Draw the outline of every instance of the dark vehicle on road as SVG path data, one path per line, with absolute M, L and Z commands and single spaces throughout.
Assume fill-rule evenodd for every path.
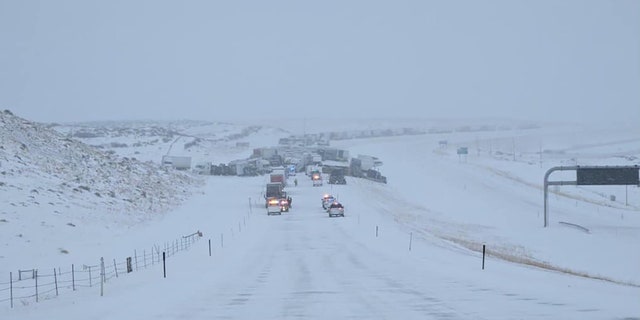
M 344 174 L 340 173 L 332 173 L 329 178 L 328 184 L 339 184 L 343 185 L 346 184 L 346 180 Z
M 327 211 L 329 215 L 329 217 L 338 217 L 336 216 L 344 217 L 344 208 L 342 204 L 336 201 L 337 202 L 333 202 L 328 208 Z

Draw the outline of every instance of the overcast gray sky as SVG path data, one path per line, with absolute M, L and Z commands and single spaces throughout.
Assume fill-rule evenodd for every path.
M 640 120 L 640 1 L 634 0 L 497 0 L 281 1 L 114 1 L 52 1 L 0 0 L 0 109 L 6 109 L 31 120 L 47 122 L 136 119 L 198 119 L 220 121 L 282 117 L 308 118 L 318 116 L 426 118 L 443 117 L 507 117 L 525 119 L 552 119 L 552 115 L 579 120 Z

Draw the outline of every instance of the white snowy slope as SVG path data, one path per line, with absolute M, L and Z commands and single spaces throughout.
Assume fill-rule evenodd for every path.
M 376 156 L 384 161 L 383 172 L 389 179 L 388 185 L 348 177 L 347 185 L 314 187 L 305 175 L 296 176 L 300 184 L 287 190 L 294 200 L 292 210 L 280 216 L 267 216 L 261 199 L 266 177 L 207 177 L 206 185 L 176 209 L 143 222 L 101 232 L 89 246 L 108 261 L 198 230 L 204 235 L 190 250 L 181 252 L 167 260 L 167 279 L 158 264 L 107 281 L 102 298 L 98 286 L 56 295 L 49 294 L 37 303 L 31 299 L 20 299 L 12 309 L 6 301 L 0 308 L 3 319 L 48 319 L 52 314 L 65 319 L 482 319 L 640 319 L 640 245 L 640 192 L 637 186 L 593 187 L 563 187 L 553 191 L 550 203 L 550 228 L 542 228 L 542 178 L 546 169 L 563 163 L 637 165 L 640 147 L 639 129 L 619 128 L 542 127 L 533 129 L 446 133 L 339 141 L 331 144 L 348 149 L 353 156 L 362 153 Z M 333 193 L 345 206 L 345 218 L 329 218 L 319 204 L 323 193 Z M 86 240 L 61 234 L 48 240 L 76 243 Z M 469 146 L 470 155 L 459 159 L 456 147 Z M 487 247 L 486 269 L 482 270 L 481 244 Z M 588 233 L 558 222 L 567 222 L 588 229 Z M 29 257 L 14 252 L 12 256 L 25 262 Z M 443 139 L 449 143 L 445 148 L 438 145 Z M 209 239 L 212 244 L 212 257 L 208 251 Z
M 549 168 L 562 165 L 639 165 L 640 132 L 639 128 L 623 128 L 587 129 L 578 127 L 564 128 L 550 128 L 519 132 L 455 134 L 417 139 L 392 138 L 366 142 L 347 141 L 340 144 L 356 153 L 370 154 L 384 150 L 384 172 L 390 177 L 390 186 L 397 192 L 392 199 L 384 193 L 379 206 L 389 208 L 389 213 L 408 230 L 437 236 L 478 252 L 481 244 L 488 244 L 490 253 L 510 261 L 521 262 L 556 270 L 599 278 L 636 286 L 640 285 L 640 273 L 636 271 L 640 265 L 640 189 L 636 186 L 569 186 L 550 188 L 549 212 L 551 228 L 543 229 L 543 176 Z M 575 171 L 572 176 L 557 174 L 551 175 L 551 180 L 576 180 Z M 470 155 L 457 156 L 457 146 L 468 146 Z M 546 149 L 554 157 L 539 154 L 540 146 L 552 145 L 555 149 Z M 446 138 L 450 145 L 441 149 L 437 143 Z M 588 229 L 588 234 L 579 228 L 568 227 L 566 223 Z
M 86 254 L 128 228 L 166 212 L 184 201 L 202 181 L 189 175 L 160 169 L 158 165 L 109 154 L 58 133 L 44 125 L 31 122 L 5 111 L 0 113 L 0 218 L 0 271 L 3 275 L 12 270 L 52 267 L 78 259 L 86 259 Z

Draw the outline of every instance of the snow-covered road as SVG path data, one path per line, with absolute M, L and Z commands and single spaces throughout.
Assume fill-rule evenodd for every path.
M 165 231 L 202 229 L 204 238 L 190 250 L 168 260 L 167 279 L 162 278 L 159 266 L 107 283 L 104 297 L 100 298 L 95 292 L 81 291 L 10 311 L 14 319 L 42 319 L 53 310 L 67 319 L 407 319 L 586 319 L 621 318 L 637 315 L 638 288 L 587 279 L 489 259 L 486 270 L 481 270 L 481 257 L 476 253 L 434 237 L 410 234 L 371 198 L 372 188 L 393 198 L 393 191 L 385 186 L 349 179 L 349 185 L 313 187 L 306 177 L 298 176 L 300 186 L 287 189 L 294 200 L 291 212 L 278 216 L 267 216 L 261 201 L 257 200 L 264 178 L 211 178 L 203 193 L 178 212 L 166 216 L 164 220 L 137 230 L 138 239 L 158 237 Z M 320 206 L 320 198 L 325 191 L 340 197 L 346 208 L 346 218 L 329 218 Z M 251 195 L 253 204 L 250 211 L 244 195 Z M 213 245 L 212 257 L 208 255 L 208 238 Z

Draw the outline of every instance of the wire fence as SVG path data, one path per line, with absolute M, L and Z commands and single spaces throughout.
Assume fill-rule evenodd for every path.
M 10 272 L 6 281 L 0 281 L 0 305 L 9 304 L 12 308 L 17 304 L 27 305 L 34 302 L 55 297 L 61 294 L 80 290 L 86 288 L 100 287 L 100 294 L 103 295 L 103 286 L 107 281 L 163 263 L 167 259 L 182 251 L 189 250 L 194 243 L 201 239 L 202 235 L 200 230 L 172 241 L 165 243 L 161 246 L 155 245 L 148 250 L 144 249 L 140 252 L 135 249 L 133 255 L 120 260 L 114 259 L 108 261 L 103 258 L 96 264 L 88 264 L 77 265 L 73 264 L 65 269 L 60 267 L 47 270 L 32 269 L 26 270 L 19 270 L 15 273 Z

